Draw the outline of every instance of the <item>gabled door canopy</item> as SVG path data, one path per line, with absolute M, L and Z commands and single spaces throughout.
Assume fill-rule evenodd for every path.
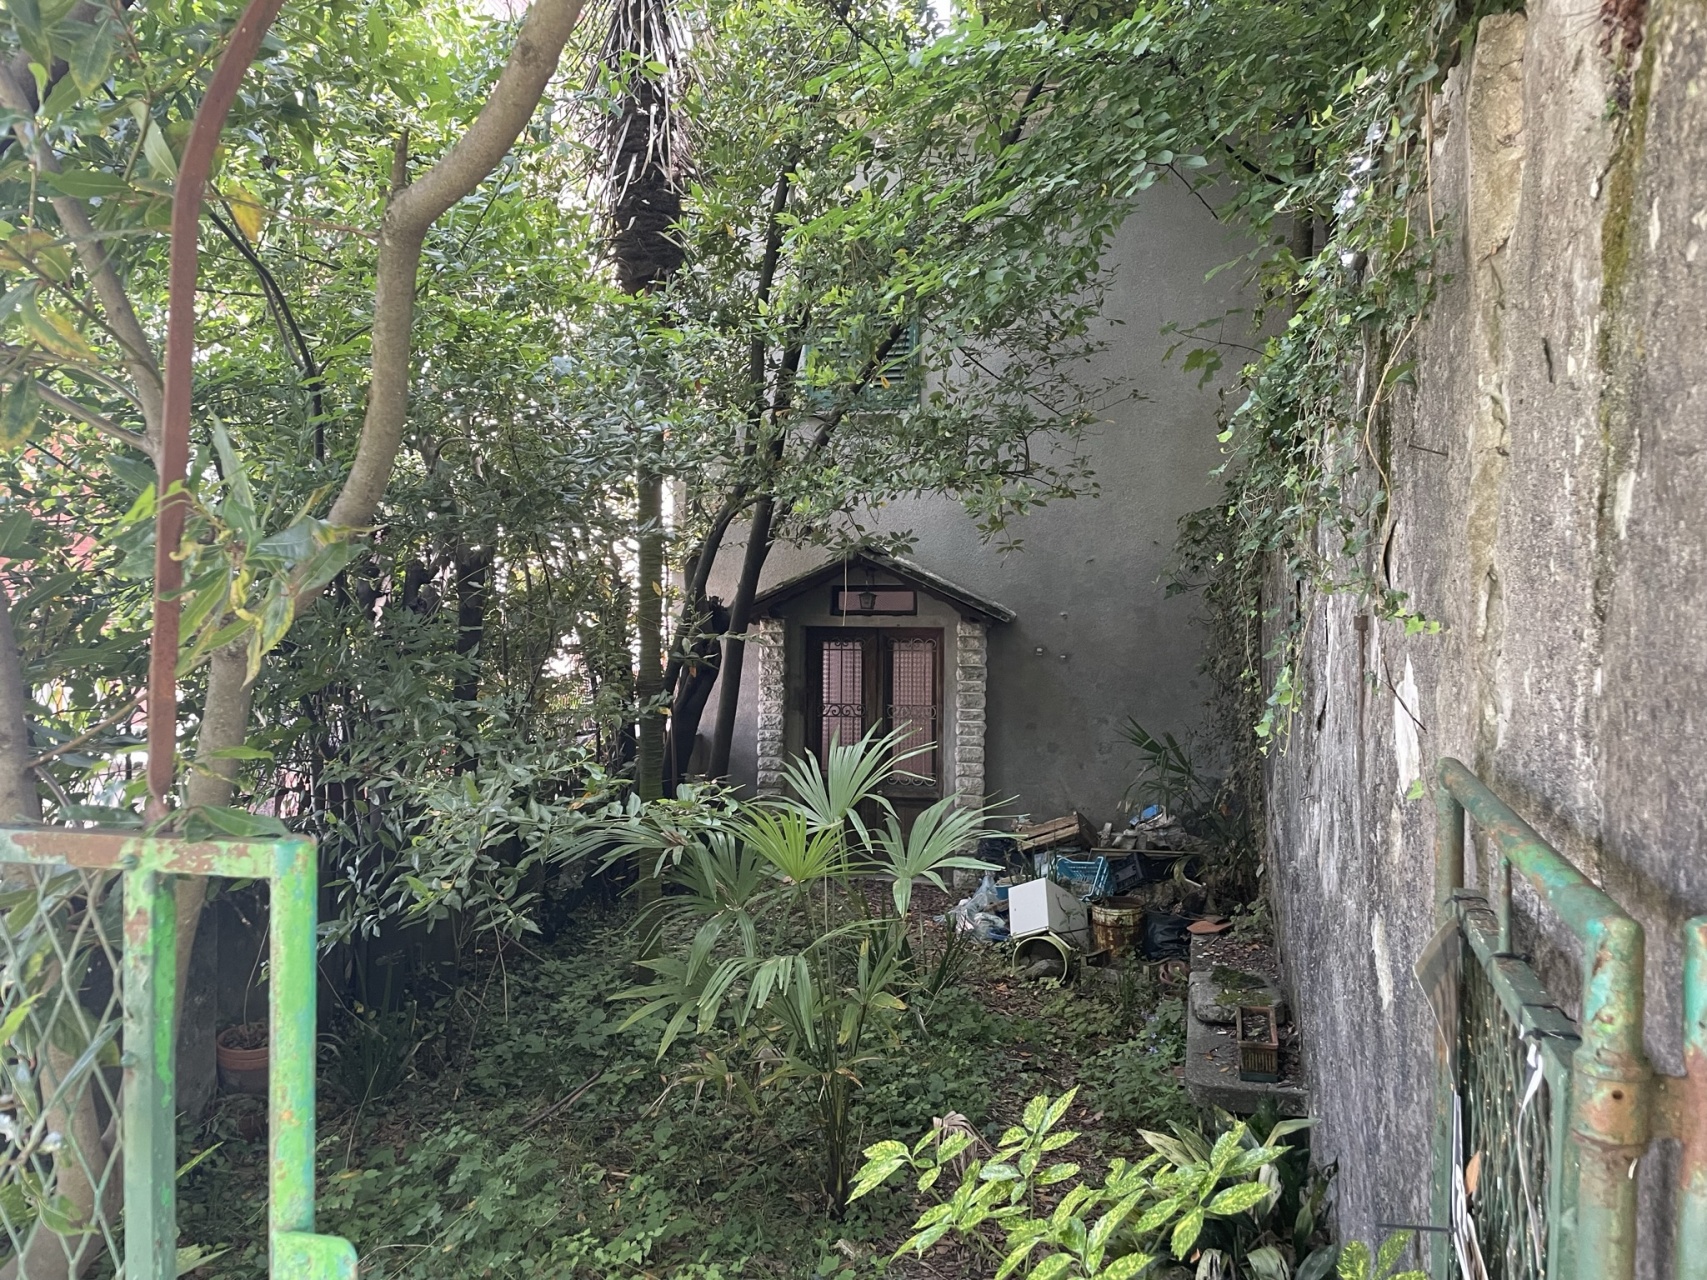
M 957 585 L 906 559 L 872 551 L 859 551 L 844 557 L 837 557 L 815 568 L 777 583 L 754 597 L 753 609 L 756 616 L 767 616 L 792 599 L 822 586 L 841 582 L 853 571 L 873 571 L 891 575 L 955 608 L 964 618 L 989 624 L 1012 622 L 1017 615 L 1008 607 Z

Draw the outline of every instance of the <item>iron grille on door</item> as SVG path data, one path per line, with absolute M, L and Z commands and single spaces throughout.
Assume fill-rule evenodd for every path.
M 820 664 L 821 701 L 819 711 L 821 751 L 837 744 L 851 745 L 862 737 L 868 726 L 866 700 L 867 645 L 864 636 L 846 639 L 827 639 L 822 642 Z
M 887 698 L 885 728 L 900 733 L 896 746 L 897 771 L 892 780 L 894 786 L 934 793 L 940 778 L 938 742 L 939 705 L 938 682 L 940 639 L 939 634 L 909 634 L 884 637 Z
M 807 747 L 821 754 L 833 744 L 853 744 L 875 725 L 882 734 L 899 730 L 897 771 L 885 789 L 896 796 L 934 797 L 939 794 L 941 777 L 941 631 L 916 629 L 824 628 L 808 632 Z

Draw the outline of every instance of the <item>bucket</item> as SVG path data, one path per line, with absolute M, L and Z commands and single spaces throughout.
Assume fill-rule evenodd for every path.
M 1090 913 L 1094 948 L 1118 955 L 1135 949 L 1140 932 L 1146 905 L 1142 899 L 1131 896 L 1119 896 L 1090 904 Z
M 1067 941 L 1052 933 L 1040 931 L 1014 941 L 1013 972 L 1019 974 L 1041 961 L 1051 961 L 1054 969 L 1053 975 L 1064 981 L 1071 981 L 1076 972 L 1078 959 L 1076 951 Z

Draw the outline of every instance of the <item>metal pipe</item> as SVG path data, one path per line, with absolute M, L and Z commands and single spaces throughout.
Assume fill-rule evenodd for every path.
M 270 885 L 269 1137 L 270 1152 L 269 1233 L 313 1231 L 317 959 L 317 861 L 314 843 L 298 839 L 278 844 L 278 867 Z
M 1493 878 L 1496 894 L 1495 903 L 1498 926 L 1498 946 L 1500 954 L 1509 956 L 1514 954 L 1512 930 L 1512 868 L 1510 859 L 1502 854 L 1498 858 Z
M 1681 1150 L 1675 1272 L 1677 1280 L 1707 1280 L 1707 915 L 1689 919 L 1684 928 L 1683 1028 L 1685 1075 L 1680 1083 L 1680 1105 L 1675 1109 Z
M 147 699 L 149 815 L 154 819 L 165 818 L 176 771 L 176 688 L 183 567 L 177 556 L 186 522 L 187 496 L 184 489 L 188 459 L 195 338 L 195 285 L 199 268 L 198 233 L 206 187 L 220 135 L 242 79 L 285 0 L 252 0 L 236 25 L 196 114 L 175 182 L 172 206 L 163 431 L 157 466 L 155 585 Z
M 1464 886 L 1465 820 L 1464 808 L 1446 785 L 1437 785 L 1435 793 L 1436 815 L 1436 903 L 1438 920 L 1444 921 L 1450 916 L 1453 894 Z
M 1443 758 L 1437 776 L 1491 840 L 1497 856 L 1524 877 L 1561 921 L 1583 942 L 1581 1045 L 1573 1056 L 1570 1133 L 1572 1153 L 1578 1168 L 1577 1253 L 1579 1280 L 1628 1280 L 1634 1270 L 1636 1223 L 1635 1164 L 1648 1143 L 1653 1074 L 1643 1047 L 1645 937 L 1640 925 L 1556 851 L 1459 761 Z M 1501 916 L 1502 947 L 1509 943 L 1509 923 Z
M 1464 886 L 1465 810 L 1445 785 L 1435 787 L 1436 824 L 1435 889 L 1437 919 L 1441 924 L 1456 919 L 1455 896 Z M 1448 1223 L 1451 1219 L 1452 1137 L 1457 1100 L 1451 1065 L 1451 1055 L 1449 1051 L 1437 1057 L 1433 1139 L 1433 1149 L 1438 1155 L 1432 1172 L 1431 1211 L 1434 1223 Z M 1428 1240 L 1429 1272 L 1434 1277 L 1446 1277 L 1451 1266 L 1451 1237 L 1449 1232 L 1432 1234 Z
M 140 1277 L 166 1277 L 176 1275 L 176 1095 L 175 1074 L 176 938 L 175 877 L 152 869 L 133 869 L 123 876 L 124 945 L 121 969 L 124 1045 L 122 1060 L 124 1232 L 124 1274 Z

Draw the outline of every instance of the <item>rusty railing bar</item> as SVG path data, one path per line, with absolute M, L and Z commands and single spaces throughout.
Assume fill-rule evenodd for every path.
M 172 204 L 163 430 L 158 459 L 154 606 L 146 705 L 150 818 L 163 819 L 176 774 L 176 688 L 183 565 L 177 554 L 186 522 L 187 494 L 182 490 L 187 472 L 195 343 L 195 286 L 199 268 L 199 223 L 218 140 L 242 79 L 285 0 L 251 0 L 232 32 L 195 117 L 175 181 Z
M 1498 858 L 1496 883 L 1503 891 L 1499 914 L 1502 949 L 1510 944 L 1509 884 L 1503 872 L 1508 866 L 1526 879 L 1544 902 L 1583 944 L 1581 1044 L 1573 1056 L 1569 1137 L 1577 1173 L 1575 1238 L 1578 1280 L 1630 1280 L 1634 1273 L 1636 1233 L 1636 1163 L 1647 1146 L 1654 1079 L 1643 1045 L 1645 939 L 1641 926 L 1563 857 L 1459 761 L 1445 757 L 1437 768 L 1440 786 L 1486 834 Z

